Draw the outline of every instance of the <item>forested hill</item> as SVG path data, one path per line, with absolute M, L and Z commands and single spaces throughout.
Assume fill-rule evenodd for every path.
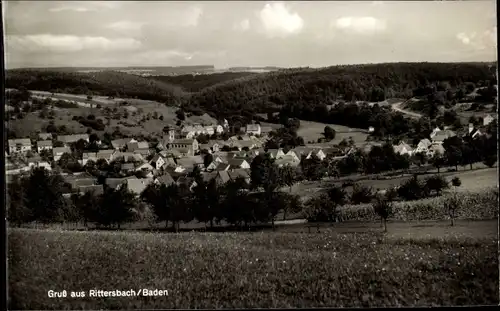
M 130 74 L 113 71 L 107 71 L 87 73 L 67 72 L 44 70 L 31 70 L 15 69 L 6 71 L 6 88 L 18 88 L 22 86 L 29 90 L 36 90 L 60 93 L 81 94 L 88 94 L 119 97 L 138 98 L 148 100 L 153 100 L 166 103 L 170 105 L 177 105 L 184 93 L 181 87 L 172 85 L 164 82 L 153 80 Z
M 198 92 L 206 88 L 222 83 L 243 77 L 259 75 L 259 73 L 249 72 L 223 72 L 219 73 L 196 75 L 190 74 L 174 76 L 152 76 L 148 78 L 155 80 L 182 87 L 185 91 L 193 93 L 194 92 Z
M 387 98 L 411 98 L 414 94 L 427 95 L 437 91 L 455 91 L 469 82 L 479 85 L 496 84 L 496 63 L 390 63 L 385 64 L 338 66 L 316 69 L 304 68 L 290 69 L 251 76 L 210 87 L 192 95 L 189 102 L 185 104 L 185 111 L 208 111 L 218 115 L 226 116 L 243 115 L 248 116 L 258 112 L 264 112 L 286 106 L 291 109 L 312 111 L 318 106 L 328 105 L 339 99 L 347 101 L 381 101 Z

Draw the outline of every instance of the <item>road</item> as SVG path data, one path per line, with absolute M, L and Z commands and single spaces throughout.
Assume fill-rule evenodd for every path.
M 417 113 L 402 109 L 399 107 L 405 102 L 398 102 L 391 105 L 391 109 L 398 112 L 405 114 L 413 118 L 421 118 L 422 116 L 421 114 Z

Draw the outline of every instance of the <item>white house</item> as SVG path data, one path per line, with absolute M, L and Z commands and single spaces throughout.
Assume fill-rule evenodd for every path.
M 431 138 L 434 138 L 435 134 L 436 136 L 438 132 L 441 132 L 441 129 L 438 127 L 436 127 L 432 132 L 430 135 Z
M 426 153 L 428 157 L 431 157 L 436 154 L 440 155 L 444 154 L 445 150 L 442 144 L 434 144 L 430 146 L 428 152 Z
M 281 148 L 279 149 L 269 149 L 268 152 L 271 158 L 274 159 L 279 159 L 285 156 L 285 154 Z
M 42 150 L 52 150 L 53 146 L 53 145 L 51 140 L 45 140 L 43 141 L 38 141 L 37 144 L 37 150 L 39 154 Z
M 485 126 L 489 124 L 493 121 L 495 120 L 494 117 L 489 114 L 483 118 L 483 125 Z
M 409 145 L 404 142 L 400 142 L 400 144 L 393 146 L 394 150 L 394 152 L 401 155 L 406 155 L 404 154 L 410 155 L 413 153 L 413 149 Z
M 420 140 L 420 141 L 417 145 L 417 146 L 413 152 L 416 153 L 420 153 L 422 152 L 427 153 L 429 148 L 432 144 L 432 142 L 428 139 L 427 138 Z
M 261 126 L 258 124 L 247 124 L 246 127 L 245 132 L 248 134 L 257 135 L 261 135 Z
M 373 126 L 371 126 L 368 128 L 368 132 L 370 133 L 373 133 L 375 130 Z
M 59 160 L 64 153 L 72 154 L 71 153 L 71 149 L 68 147 L 55 147 L 57 148 L 53 148 L 52 153 L 53 151 L 53 157 L 54 161 L 59 161 Z
M 9 147 L 9 152 L 10 154 L 17 153 L 25 153 L 32 150 L 31 140 L 29 138 L 25 138 L 23 139 L 12 139 L 8 141 Z
M 166 163 L 162 156 L 158 154 L 157 154 L 152 158 L 151 163 L 153 166 L 154 167 L 158 169 L 159 168 L 164 167 L 162 166 Z

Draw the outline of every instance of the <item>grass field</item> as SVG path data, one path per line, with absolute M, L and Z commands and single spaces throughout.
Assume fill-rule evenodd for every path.
M 328 145 L 340 143 L 344 139 L 349 140 L 350 137 L 352 137 L 356 145 L 364 144 L 368 135 L 367 131 L 362 129 L 355 129 L 340 125 L 325 124 L 323 123 L 308 121 L 301 120 L 300 122 L 301 124 L 297 134 L 302 137 L 307 144 L 310 141 L 317 142 L 318 138 L 324 138 L 323 134 L 325 126 L 330 126 L 336 131 L 336 135 L 335 139 L 329 142 Z
M 242 233 L 208 234 L 196 233 L 174 234 L 123 232 L 75 232 L 8 229 L 9 290 L 8 295 L 9 309 L 101 309 L 190 308 L 355 307 L 469 305 L 498 303 L 498 265 L 496 236 L 497 222 L 459 223 L 454 229 L 436 223 L 433 229 L 407 229 L 395 230 L 390 224 L 390 234 L 339 231 L 335 228 L 325 228 L 319 233 Z M 88 298 L 88 290 L 138 290 L 142 288 L 168 290 L 168 297 Z M 48 298 L 48 290 L 87 291 L 86 298 Z

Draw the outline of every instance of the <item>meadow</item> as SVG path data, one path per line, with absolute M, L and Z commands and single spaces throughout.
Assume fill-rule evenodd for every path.
M 336 135 L 334 139 L 328 143 L 328 145 L 340 143 L 343 139 L 348 140 L 351 136 L 357 146 L 365 143 L 368 136 L 367 131 L 362 129 L 355 129 L 340 125 L 330 124 L 301 120 L 300 123 L 300 127 L 297 132 L 297 135 L 303 137 L 306 144 L 310 141 L 313 141 L 313 145 L 317 143 L 318 138 L 324 138 L 323 134 L 325 126 L 329 126 L 336 131 Z
M 129 232 L 88 232 L 15 229 L 8 229 L 9 248 L 8 253 L 9 284 L 8 301 L 9 309 L 62 309 L 215 308 L 360 307 L 471 305 L 498 304 L 498 268 L 496 226 L 490 224 L 490 232 L 464 236 L 459 225 L 443 236 L 439 231 L 434 235 L 386 234 L 371 232 L 340 233 L 329 227 L 318 233 L 190 233 L 172 234 Z M 48 298 L 48 290 L 87 291 L 92 289 L 111 290 L 141 289 L 168 289 L 168 297 L 76 298 Z

